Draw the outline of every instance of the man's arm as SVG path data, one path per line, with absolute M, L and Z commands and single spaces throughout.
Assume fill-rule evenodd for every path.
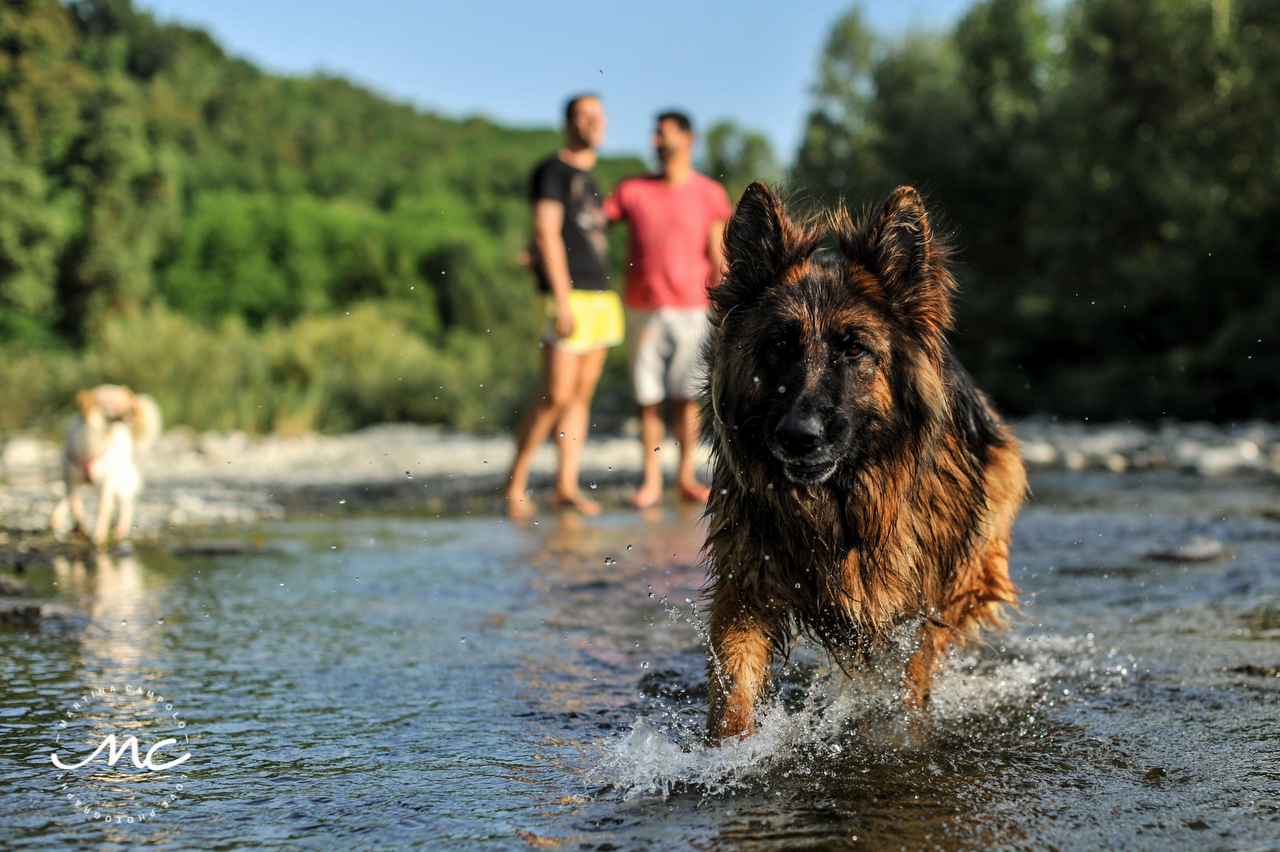
M 626 180 L 619 185 L 604 199 L 601 205 L 602 210 L 608 219 L 610 226 L 626 218 L 626 213 L 621 196 L 625 190 Z
M 711 274 L 707 285 L 709 289 L 719 284 L 723 276 L 724 270 L 724 263 L 723 238 L 726 224 L 725 220 L 714 220 L 709 228 L 708 241 L 708 257 L 711 267 Z
M 539 199 L 535 206 L 535 242 L 543 272 L 550 285 L 557 307 L 556 332 L 560 337 L 569 337 L 574 333 L 575 323 L 569 304 L 569 295 L 572 289 L 568 265 L 567 253 L 562 234 L 565 211 L 564 205 L 558 201 L 550 199 Z

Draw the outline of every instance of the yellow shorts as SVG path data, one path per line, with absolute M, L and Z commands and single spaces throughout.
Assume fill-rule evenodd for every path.
M 624 315 L 620 298 L 615 291 L 573 290 L 569 293 L 570 309 L 575 319 L 575 331 L 570 337 L 562 338 L 556 334 L 555 325 L 557 310 L 554 297 L 549 295 L 545 300 L 544 313 L 546 319 L 543 336 L 544 342 L 566 351 L 579 354 L 620 345 L 624 339 L 625 328 Z

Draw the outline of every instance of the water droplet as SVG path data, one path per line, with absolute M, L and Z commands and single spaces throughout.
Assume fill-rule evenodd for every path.
M 795 586 L 796 589 L 800 589 L 802 584 L 796 583 Z
M 413 478 L 410 472 L 406 470 L 405 475 L 407 479 L 412 480 Z
M 127 624 L 127 620 L 121 620 L 121 622 L 120 622 L 122 626 L 126 626 Z
M 347 500 L 343 499 L 339 501 L 339 505 L 346 504 Z
M 559 432 L 559 437 L 563 438 L 564 436 L 565 438 L 565 433 L 566 432 L 563 431 Z
M 283 583 L 279 583 L 279 587 L 284 587 L 285 584 Z
M 591 481 L 589 486 L 591 490 L 595 490 L 597 489 L 597 485 L 596 481 Z
M 466 637 L 462 637 L 460 640 L 461 643 L 466 643 L 467 640 Z
M 778 393 L 781 394 L 785 393 L 787 387 L 780 385 L 778 389 Z
M 659 451 L 660 449 L 660 447 L 655 447 L 654 450 L 655 453 Z
M 629 551 L 630 551 L 633 549 L 633 545 L 629 544 L 628 544 L 626 549 Z
M 759 383 L 760 380 L 758 376 L 757 377 L 753 377 L 753 383 Z
M 157 620 L 157 624 L 162 625 L 166 624 L 165 623 L 165 618 L 162 617 Z
M 645 669 L 649 669 L 650 665 L 648 661 L 644 661 L 640 664 L 640 668 Z

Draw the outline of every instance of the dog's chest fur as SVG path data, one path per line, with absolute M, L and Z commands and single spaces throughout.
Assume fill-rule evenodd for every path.
M 714 559 L 715 582 L 755 599 L 774 602 L 824 642 L 873 643 L 901 622 L 945 609 L 947 589 L 958 565 L 971 556 L 973 533 L 983 509 L 978 465 L 954 440 L 944 439 L 926 468 L 889 464 L 844 473 L 816 487 L 773 481 L 732 452 L 721 452 L 708 512 L 712 519 L 708 545 Z M 739 476 L 731 473 L 741 463 Z

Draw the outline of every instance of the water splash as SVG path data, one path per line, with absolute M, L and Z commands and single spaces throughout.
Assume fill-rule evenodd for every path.
M 1104 680 L 1113 680 L 1127 671 L 1124 661 L 1101 665 L 1083 640 L 1038 636 L 1005 639 L 1000 650 L 954 653 L 937 677 L 927 719 L 916 718 L 903 705 L 899 675 L 913 645 L 910 635 L 900 635 L 864 670 L 848 676 L 822 663 L 826 659 L 812 649 L 781 668 L 777 692 L 757 710 L 754 735 L 708 747 L 704 735 L 705 703 L 658 698 L 652 710 L 638 717 L 628 732 L 605 742 L 599 762 L 589 778 L 625 801 L 646 795 L 665 798 L 688 788 L 715 797 L 770 784 L 772 779 L 839 772 L 839 759 L 846 759 L 846 771 L 858 771 L 848 761 L 855 753 L 876 759 L 896 750 L 928 748 L 927 730 L 939 733 L 971 727 L 976 719 L 1029 737 L 1047 705 L 1067 700 L 1059 679 L 1097 670 Z M 689 617 L 663 599 L 669 615 L 702 626 L 695 610 Z

